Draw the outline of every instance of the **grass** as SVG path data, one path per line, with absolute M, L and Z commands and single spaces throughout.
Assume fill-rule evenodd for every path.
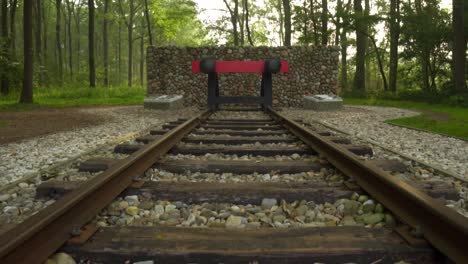
M 421 115 L 412 117 L 389 120 L 386 121 L 387 123 L 409 127 L 446 135 L 468 139 L 468 108 L 458 107 L 439 104 L 431 104 L 419 102 L 403 101 L 392 100 L 345 98 L 345 103 L 353 105 L 372 105 L 396 107 L 413 110 L 421 112 Z
M 3 121 L 0 120 L 0 128 L 2 128 L 7 126 L 7 122 Z
M 19 92 L 13 92 L 6 97 L 0 97 L 0 111 L 27 111 L 45 108 L 57 108 L 70 107 L 87 106 L 110 105 L 124 105 L 141 104 L 146 94 L 146 90 L 142 87 L 135 87 L 129 88 L 125 86 L 120 86 L 116 87 L 98 87 L 94 88 L 84 87 L 73 87 L 59 88 L 55 87 L 49 88 L 38 88 L 34 90 L 34 104 L 18 104 Z

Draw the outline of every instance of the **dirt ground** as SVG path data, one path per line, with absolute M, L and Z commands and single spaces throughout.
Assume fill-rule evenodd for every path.
M 85 108 L 78 108 L 56 109 L 43 109 L 24 112 L 0 112 L 0 144 L 8 143 L 42 135 L 71 130 L 84 127 L 96 125 L 105 122 L 105 117 L 93 111 L 81 111 Z

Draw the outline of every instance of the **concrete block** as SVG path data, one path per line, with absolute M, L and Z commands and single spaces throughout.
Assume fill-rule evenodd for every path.
M 340 97 L 331 95 L 312 95 L 310 96 L 304 96 L 304 105 L 303 103 L 305 109 L 310 109 L 318 111 L 329 111 L 342 109 L 343 101 Z
M 154 109 L 163 110 L 178 109 L 183 107 L 183 96 L 181 95 L 162 95 L 157 97 L 145 98 L 144 101 L 144 108 L 147 109 Z

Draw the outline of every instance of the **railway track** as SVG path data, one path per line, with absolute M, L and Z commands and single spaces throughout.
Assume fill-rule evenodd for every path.
M 229 118 L 207 111 L 189 119 L 178 120 L 137 139 L 136 143 L 118 145 L 114 151 L 131 155 L 122 160 L 92 159 L 80 164 L 80 170 L 100 173 L 90 180 L 82 182 L 46 182 L 37 188 L 37 196 L 53 196 L 57 201 L 0 236 L 0 263 L 41 263 L 60 248 L 78 258 L 100 263 L 123 263 L 127 261 L 155 260 L 164 263 L 207 263 L 270 262 L 301 263 L 307 261 L 334 263 L 348 262 L 367 263 L 378 261 L 389 263 L 404 260 L 416 263 L 439 263 L 447 258 L 458 263 L 467 263 L 468 257 L 464 243 L 468 235 L 468 221 L 439 201 L 452 195 L 444 186 L 411 185 L 392 176 L 391 172 L 405 170 L 405 166 L 398 162 L 383 160 L 365 160 L 359 156 L 372 155 L 372 148 L 354 145 L 348 140 L 289 119 L 270 108 L 264 114 L 258 113 L 257 119 L 234 117 Z

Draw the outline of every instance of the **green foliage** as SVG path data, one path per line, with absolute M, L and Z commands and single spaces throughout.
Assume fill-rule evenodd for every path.
M 145 88 L 141 87 L 135 87 L 129 88 L 123 85 L 122 86 L 112 87 L 101 87 L 91 88 L 84 86 L 54 87 L 42 88 L 38 88 L 34 91 L 35 101 L 36 103 L 32 105 L 23 105 L 17 103 L 19 95 L 18 91 L 13 92 L 6 97 L 0 97 L 0 110 L 15 111 L 20 111 L 29 110 L 46 107 L 69 107 L 80 106 L 103 105 L 116 105 L 141 104 L 146 94 Z
M 22 81 L 21 77 L 22 69 L 21 65 L 11 53 L 10 55 L 10 51 L 2 49 L 8 41 L 0 38 L 0 79 L 4 78 L 9 81 L 11 87 L 13 87 Z
M 202 44 L 206 36 L 206 32 L 202 24 L 197 17 L 197 6 L 195 2 L 190 0 L 157 0 L 153 2 L 151 9 L 156 15 L 156 32 L 160 33 L 157 38 L 161 44 L 175 44 L 183 46 L 198 46 Z
M 418 78 L 411 80 L 418 84 L 424 89 L 433 91 L 437 90 L 438 86 L 447 80 L 450 67 L 450 62 L 448 55 L 450 51 L 449 44 L 451 42 L 452 30 L 450 25 L 451 21 L 448 11 L 440 8 L 440 0 L 424 0 L 419 8 L 415 3 L 409 2 L 403 4 L 401 35 L 401 41 L 404 51 L 401 56 L 404 60 L 414 62 L 417 57 L 417 62 L 421 67 L 418 68 L 419 73 Z M 429 76 L 425 77 L 422 71 L 427 64 Z M 424 78 L 428 78 L 430 81 L 429 87 L 424 87 Z M 427 62 L 424 61 L 427 57 Z

